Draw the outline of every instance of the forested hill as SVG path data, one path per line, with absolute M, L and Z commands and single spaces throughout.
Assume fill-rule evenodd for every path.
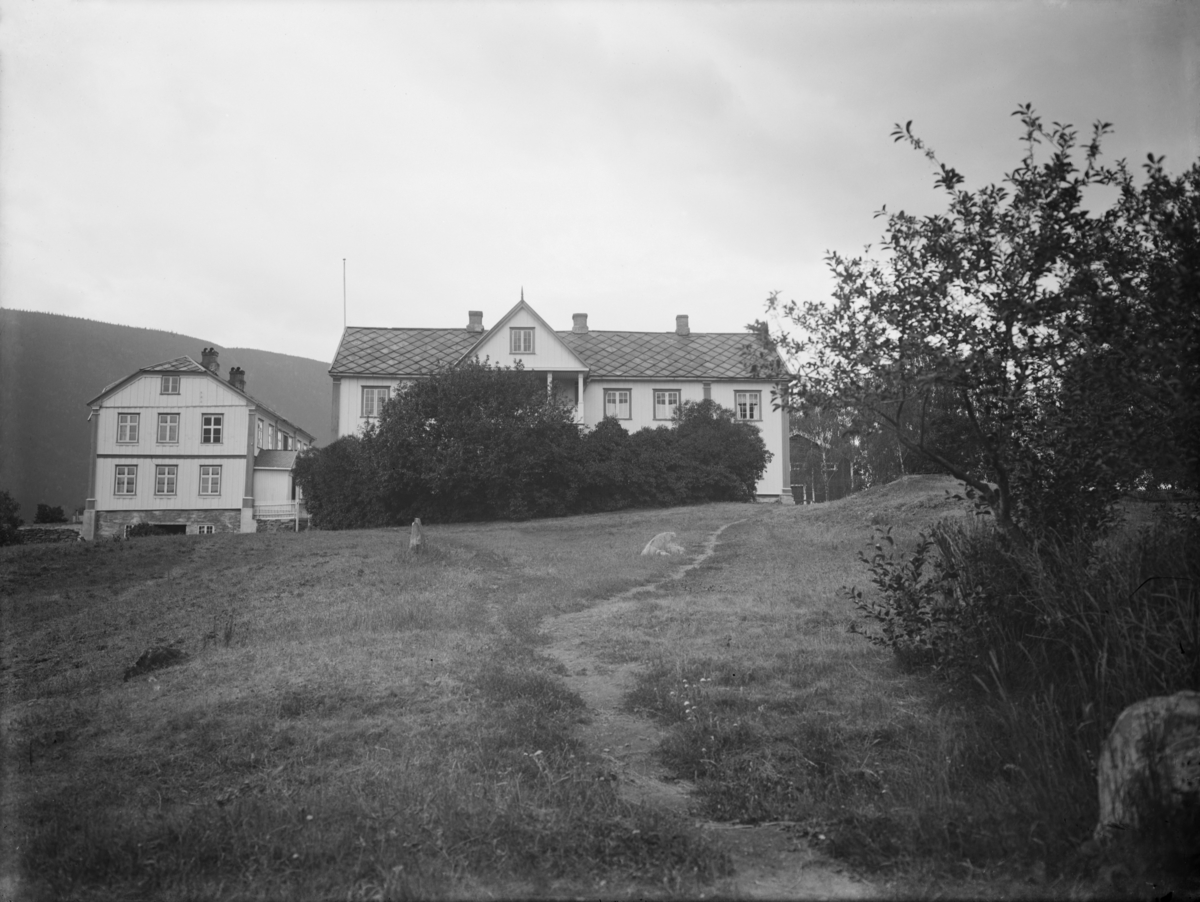
M 86 404 L 108 384 L 148 365 L 188 354 L 199 362 L 202 347 L 215 346 L 219 352 L 222 377 L 235 365 L 246 370 L 247 392 L 312 434 L 319 445 L 331 441 L 331 383 L 327 372 L 329 362 L 259 350 L 221 347 L 211 340 L 149 329 L 117 325 L 47 313 L 0 309 L 0 488 L 8 491 L 21 504 L 20 517 L 31 524 L 39 502 L 62 507 L 69 513 L 82 506 L 86 496 L 90 438 Z

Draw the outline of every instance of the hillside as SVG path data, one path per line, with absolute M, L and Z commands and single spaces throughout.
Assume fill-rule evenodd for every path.
M 223 347 L 208 339 L 40 312 L 0 309 L 0 489 L 7 489 L 21 505 L 20 516 L 31 523 L 39 501 L 71 511 L 81 506 L 86 498 L 89 439 L 86 403 L 107 385 L 143 366 L 187 354 L 198 360 L 202 347 L 213 346 L 219 351 L 222 375 L 236 364 L 246 370 L 249 393 L 314 435 L 318 445 L 331 441 L 331 393 L 327 362 L 260 350 Z

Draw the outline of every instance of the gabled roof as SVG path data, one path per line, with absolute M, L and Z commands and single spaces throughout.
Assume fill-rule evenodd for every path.
M 750 333 L 694 333 L 683 336 L 673 332 L 590 331 L 584 334 L 569 331 L 556 333 L 589 368 L 589 378 L 618 377 L 630 378 L 749 379 L 758 377 L 746 363 L 745 350 L 754 340 Z
M 479 338 L 479 333 L 471 333 L 463 329 L 392 328 L 347 327 L 329 371 L 331 375 L 354 374 L 377 375 L 422 375 L 430 373 L 440 364 L 450 365 L 458 361 Z
M 306 436 L 311 443 L 314 437 L 288 418 L 279 414 L 257 399 L 212 372 L 188 356 L 183 356 L 175 359 L 143 367 L 131 374 L 107 385 L 97 396 L 86 403 L 89 407 L 99 401 L 116 389 L 145 373 L 198 373 L 207 375 L 231 391 L 243 397 L 257 408 L 288 423 L 298 432 Z
M 254 459 L 254 469 L 275 469 L 292 470 L 298 452 L 294 450 L 270 450 L 264 449 L 258 451 Z
M 487 341 L 497 335 L 500 331 L 518 312 L 525 311 L 539 324 L 543 327 L 547 334 L 556 336 L 561 340 L 561 333 L 555 332 L 543 318 L 524 300 L 522 290 L 522 296 L 520 301 L 495 323 L 493 327 L 482 334 L 462 356 L 458 362 L 473 356 L 477 356 L 478 352 Z M 586 362 L 580 360 L 577 353 L 567 345 L 567 351 L 573 355 L 582 367 L 587 367 Z

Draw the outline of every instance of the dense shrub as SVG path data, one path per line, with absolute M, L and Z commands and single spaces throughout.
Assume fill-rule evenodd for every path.
M 19 529 L 23 521 L 17 516 L 20 506 L 11 496 L 7 490 L 0 490 L 0 545 L 17 544 L 21 543 L 21 535 Z
M 323 448 L 308 449 L 298 454 L 295 466 L 295 482 L 302 489 L 307 510 L 315 527 L 329 529 L 359 528 L 383 525 L 387 522 L 375 469 L 362 439 L 348 435 Z
M 724 500 L 750 500 L 770 457 L 757 428 L 710 401 L 685 403 L 678 412 L 675 425 L 629 434 L 611 418 L 582 435 L 572 408 L 547 393 L 544 374 L 471 362 L 402 387 L 361 438 L 349 438 L 299 456 L 296 476 L 316 525 L 326 528 L 347 528 L 401 524 L 416 516 L 428 522 L 526 518 Z
M 66 523 L 67 519 L 61 506 L 56 506 L 52 507 L 43 503 L 38 503 L 34 523 L 39 524 Z

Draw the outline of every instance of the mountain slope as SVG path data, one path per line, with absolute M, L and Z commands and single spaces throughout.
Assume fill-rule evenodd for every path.
M 63 507 L 68 513 L 83 505 L 86 495 L 90 438 L 86 404 L 107 385 L 147 365 L 188 354 L 198 361 L 202 347 L 215 346 L 220 353 L 221 374 L 237 364 L 246 371 L 248 393 L 312 434 L 319 445 L 331 441 L 331 388 L 327 362 L 254 349 L 224 348 L 211 341 L 164 331 L 124 326 L 47 313 L 0 309 L 0 489 L 8 490 L 21 505 L 20 516 L 32 523 L 38 502 Z

